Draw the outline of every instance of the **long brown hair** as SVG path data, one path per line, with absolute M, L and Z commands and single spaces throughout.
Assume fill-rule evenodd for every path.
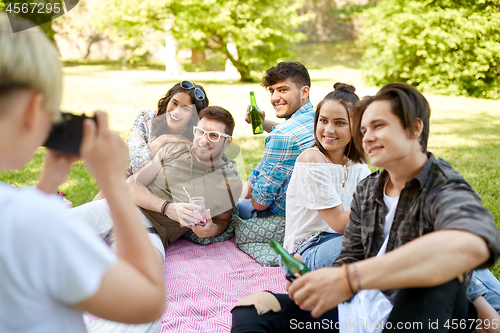
M 194 104 L 196 109 L 197 115 L 205 108 L 209 105 L 209 101 L 206 93 L 204 89 L 201 85 L 195 84 L 195 87 L 199 88 L 205 94 L 205 98 L 203 100 L 199 100 L 195 98 L 195 89 L 186 89 L 182 87 L 180 83 L 177 83 L 167 91 L 167 92 L 158 102 L 157 113 L 155 117 L 161 116 L 166 113 L 167 108 L 168 104 L 174 95 L 180 92 L 183 92 L 189 95 L 193 104 Z M 197 124 L 198 120 L 197 116 L 192 115 L 191 119 L 189 121 L 186 126 L 185 130 L 181 134 L 192 141 L 194 137 L 192 131 L 192 127 Z M 165 122 L 164 125 L 153 128 L 153 137 L 155 138 L 161 135 L 170 133 L 170 130 Z
M 344 83 L 337 82 L 333 86 L 335 90 L 327 94 L 321 102 L 317 105 L 316 110 L 314 124 L 314 137 L 315 141 L 314 145 L 325 155 L 328 154 L 318 139 L 316 134 L 320 111 L 324 103 L 329 100 L 337 101 L 343 105 L 347 112 L 348 119 L 351 138 L 345 149 L 344 154 L 354 163 L 366 163 L 366 155 L 361 146 L 356 143 L 353 136 L 352 126 L 351 124 L 353 105 L 360 99 L 355 93 L 355 87 Z

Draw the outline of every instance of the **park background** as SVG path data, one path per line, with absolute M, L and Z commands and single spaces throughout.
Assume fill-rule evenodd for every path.
M 300 61 L 309 69 L 312 81 L 311 100 L 315 106 L 331 89 L 334 83 L 340 81 L 355 85 L 359 96 L 374 94 L 381 85 L 390 82 L 407 82 L 423 92 L 430 102 L 432 110 L 429 145 L 429 151 L 446 160 L 471 183 L 495 218 L 495 223 L 500 224 L 500 14 L 500 1 L 490 1 L 312 0 L 226 0 L 82 0 L 67 14 L 41 26 L 57 46 L 65 65 L 64 93 L 61 110 L 88 114 L 99 108 L 110 113 L 110 127 L 126 139 L 135 118 L 142 109 L 156 109 L 157 100 L 174 84 L 182 80 L 190 80 L 204 86 L 211 105 L 219 105 L 231 111 L 236 120 L 234 142 L 240 147 L 245 163 L 245 178 L 263 154 L 265 135 L 251 135 L 251 126 L 243 121 L 250 91 L 255 91 L 258 104 L 270 119 L 276 119 L 269 101 L 269 93 L 258 83 L 265 70 L 280 61 Z M 60 189 L 75 206 L 89 202 L 98 191 L 94 178 L 79 161 L 72 169 L 69 179 Z M 0 173 L 0 180 L 20 187 L 35 185 L 41 169 L 45 149 L 41 147 L 21 171 Z M 6 10 L 9 1 L 0 0 L 0 10 Z M 491 270 L 500 277 L 500 264 Z

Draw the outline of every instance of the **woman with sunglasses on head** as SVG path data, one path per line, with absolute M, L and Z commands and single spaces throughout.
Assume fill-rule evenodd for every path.
M 147 162 L 151 160 L 161 146 L 169 142 L 192 142 L 193 138 L 193 127 L 198 121 L 198 115 L 200 111 L 209 105 L 209 100 L 202 86 L 185 80 L 174 85 L 158 102 L 158 109 L 155 111 L 146 110 L 140 113 L 136 119 L 132 128 L 131 133 L 127 141 L 129 147 L 130 157 L 128 173 L 130 175 L 144 166 Z
M 362 148 L 355 145 L 352 137 L 351 126 L 352 107 L 359 99 L 353 86 L 338 82 L 333 85 L 335 90 L 326 95 L 324 99 L 318 104 L 315 115 L 314 132 L 315 143 L 313 147 L 303 152 L 297 159 L 288 189 L 286 201 L 286 219 L 284 247 L 288 252 L 296 252 L 300 254 L 307 266 L 311 269 L 329 266 L 341 251 L 342 235 L 349 219 L 350 206 L 355 188 L 358 182 L 370 174 Z

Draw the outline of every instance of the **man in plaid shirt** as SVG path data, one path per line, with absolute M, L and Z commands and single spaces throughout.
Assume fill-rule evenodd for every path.
M 247 219 L 253 217 L 264 217 L 274 214 L 285 214 L 286 191 L 292 174 L 295 161 L 302 151 L 311 147 L 314 141 L 313 131 L 314 123 L 314 111 L 313 106 L 309 99 L 309 92 L 311 81 L 307 69 L 301 64 L 297 62 L 283 62 L 267 70 L 263 80 L 262 85 L 268 89 L 271 94 L 271 102 L 278 118 L 283 118 L 287 120 L 281 124 L 265 119 L 265 112 L 261 111 L 264 128 L 269 134 L 266 139 L 264 156 L 257 167 L 253 169 L 249 179 L 248 190 L 243 194 L 246 199 L 240 201 L 240 218 Z M 250 122 L 247 109 L 246 121 Z

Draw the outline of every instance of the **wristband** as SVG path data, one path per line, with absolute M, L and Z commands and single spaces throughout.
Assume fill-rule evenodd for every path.
M 166 213 L 167 206 L 172 202 L 168 201 L 165 201 L 162 206 L 161 211 L 162 216 L 166 216 L 165 211 Z
M 354 295 L 353 294 L 351 291 L 349 285 L 348 287 L 347 276 L 347 266 L 346 264 L 342 264 L 341 269 L 345 270 L 344 271 L 344 274 L 342 274 L 342 279 L 344 286 L 344 287 L 346 291 L 349 295 L 350 296 Z
M 347 284 L 349 288 L 351 294 L 354 295 L 356 294 L 353 289 L 351 284 L 348 272 L 348 268 L 349 264 L 346 264 L 345 269 L 345 274 L 347 282 Z
M 355 264 L 355 262 L 353 262 L 352 265 L 354 269 L 356 278 L 358 285 L 358 290 L 357 292 L 362 289 L 359 275 L 357 268 Z

